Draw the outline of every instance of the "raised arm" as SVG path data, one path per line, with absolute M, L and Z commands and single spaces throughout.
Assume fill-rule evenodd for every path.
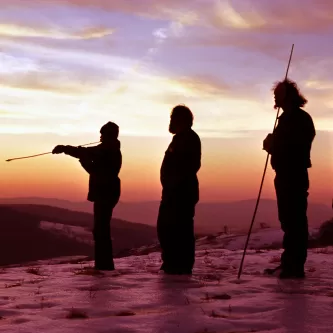
M 102 154 L 102 150 L 100 146 L 90 147 L 76 147 L 68 145 L 66 146 L 60 145 L 55 147 L 52 153 L 55 154 L 65 153 L 65 154 L 79 159 L 82 166 L 86 171 L 90 174 L 94 172 L 96 168 L 96 164 L 93 162 L 97 160 L 96 159 L 100 158 Z
M 82 166 L 89 174 L 98 173 L 99 175 L 112 176 L 118 176 L 122 163 L 122 157 L 120 149 L 119 143 L 115 143 L 114 145 L 105 145 L 101 144 L 97 146 L 93 147 L 85 147 L 63 146 L 56 146 L 53 151 L 54 154 L 64 153 L 71 156 L 79 159 Z
M 92 160 L 97 157 L 100 156 L 101 152 L 101 145 L 100 145 L 93 147 L 78 147 L 67 145 L 66 146 L 62 145 L 58 145 L 53 149 L 52 153 L 55 154 L 59 154 L 64 153 L 71 156 L 79 159 Z

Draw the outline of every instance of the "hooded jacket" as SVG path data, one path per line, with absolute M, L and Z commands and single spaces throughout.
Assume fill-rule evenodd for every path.
M 122 155 L 120 149 L 120 140 L 115 140 L 112 142 L 104 142 L 94 147 L 81 147 L 65 146 L 64 151 L 65 154 L 78 158 L 82 166 L 89 174 L 89 190 L 87 199 L 92 202 L 103 200 L 111 200 L 115 205 L 118 201 L 120 196 L 121 190 L 120 180 L 118 176 L 122 165 Z

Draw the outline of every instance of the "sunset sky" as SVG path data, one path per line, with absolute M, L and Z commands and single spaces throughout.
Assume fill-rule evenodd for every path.
M 333 2 L 321 0 L 290 1 L 244 0 L 233 1 L 213 0 L 125 0 L 121 1 L 101 0 L 0 0 L 0 169 L 0 197 L 39 196 L 85 201 L 87 189 L 87 175 L 76 160 L 66 156 L 45 156 L 7 163 L 4 159 L 50 151 L 57 144 L 76 145 L 99 140 L 99 128 L 110 119 L 119 125 L 124 165 L 121 174 L 123 192 L 121 200 L 156 200 L 160 198 L 159 168 L 171 135 L 167 132 L 171 107 L 182 102 L 191 108 L 195 116 L 194 128 L 201 137 L 203 147 L 202 168 L 199 174 L 202 201 L 221 201 L 254 198 L 257 194 L 266 156 L 262 149 L 262 141 L 272 129 L 276 112 L 273 108 L 272 86 L 275 81 L 283 79 L 292 43 L 295 47 L 289 77 L 297 82 L 309 102 L 305 109 L 312 115 L 317 131 L 317 136 L 313 145 L 310 200 L 330 204 L 332 199 L 333 99 Z M 269 166 L 263 197 L 275 197 L 272 185 L 273 173 Z

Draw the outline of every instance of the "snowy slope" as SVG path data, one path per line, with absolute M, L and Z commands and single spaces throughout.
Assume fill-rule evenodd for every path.
M 333 268 L 332 248 L 309 251 L 309 259 L 306 268 L 308 278 L 303 281 L 281 281 L 273 277 L 263 276 L 262 271 L 264 267 L 276 265 L 280 251 L 250 250 L 247 255 L 241 280 L 237 281 L 237 273 L 242 251 L 223 249 L 213 242 L 209 249 L 207 240 L 198 242 L 197 257 L 193 277 L 166 276 L 158 272 L 160 265 L 160 253 L 116 259 L 117 271 L 93 275 L 89 269 L 83 269 L 93 263 L 69 264 L 39 262 L 36 269 L 29 267 L 6 268 L 0 271 L 0 332 L 31 332 L 70 333 L 74 332 L 161 333 L 203 333 L 270 332 L 275 333 L 294 332 L 301 333 L 332 332 L 333 286 L 332 272 Z
M 247 234 L 230 234 L 219 233 L 202 237 L 196 241 L 196 249 L 217 249 L 240 250 L 244 248 L 247 237 Z M 283 232 L 279 229 L 273 228 L 269 228 L 252 232 L 247 249 L 280 249 L 282 246 Z M 159 244 L 153 244 L 150 246 L 143 246 L 132 250 L 128 252 L 133 255 L 143 255 L 154 252 L 159 251 Z M 313 238 L 318 233 L 318 229 L 312 228 L 309 230 L 310 238 Z
M 232 250 L 236 250 L 243 249 L 247 238 L 247 234 L 242 235 L 236 234 L 222 234 L 220 235 L 212 235 L 203 237 L 197 241 L 197 245 L 202 249 L 207 248 L 222 248 Z M 283 233 L 281 229 L 271 228 L 263 229 L 252 233 L 249 241 L 248 248 L 251 249 L 278 249 L 282 247 Z M 311 228 L 309 231 L 310 237 L 318 232 L 318 229 Z

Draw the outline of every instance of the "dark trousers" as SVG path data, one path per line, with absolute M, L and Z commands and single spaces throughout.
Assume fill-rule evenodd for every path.
M 175 197 L 166 200 L 162 200 L 160 205 L 157 223 L 157 229 L 158 237 L 161 248 L 161 255 L 163 263 L 161 268 L 167 273 L 180 274 L 191 274 L 195 260 L 195 247 L 194 224 L 195 206 L 197 201 L 186 200 Z
M 294 171 L 276 172 L 275 185 L 277 199 L 279 219 L 284 233 L 283 244 L 284 251 L 281 257 L 281 264 L 283 269 L 290 271 L 295 271 L 304 270 L 304 265 L 307 258 L 308 236 L 307 201 L 309 185 L 309 181 L 307 169 Z
M 108 200 L 99 200 L 94 202 L 94 226 L 93 233 L 95 244 L 94 243 L 95 261 L 95 268 L 101 270 L 106 269 L 110 270 L 114 269 L 113 253 L 112 248 L 112 243 L 110 231 L 110 224 L 113 212 L 114 204 Z

